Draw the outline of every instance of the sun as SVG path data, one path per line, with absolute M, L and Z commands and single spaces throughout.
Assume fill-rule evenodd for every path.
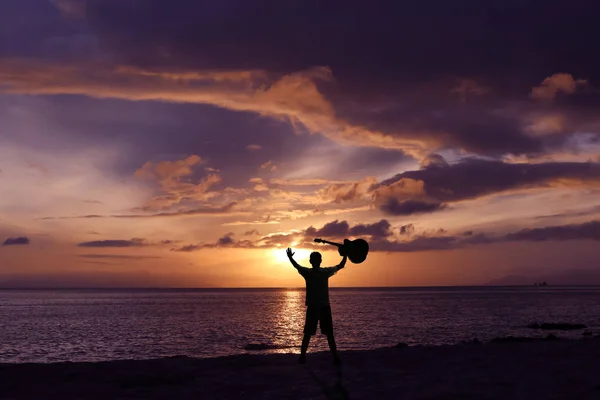
M 276 263 L 289 263 L 289 261 L 286 253 L 287 247 L 279 247 L 271 251 L 271 255 Z M 307 263 L 310 255 L 310 250 L 293 248 L 292 246 L 292 250 L 294 253 L 294 259 L 301 264 L 304 262 Z

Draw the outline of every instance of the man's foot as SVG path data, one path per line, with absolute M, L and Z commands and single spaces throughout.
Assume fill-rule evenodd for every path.
M 339 365 L 337 366 L 341 365 L 341 360 L 339 356 L 338 355 L 334 355 L 333 357 L 333 361 L 334 365 Z
M 300 355 L 299 359 L 298 360 L 298 364 L 306 364 L 306 356 L 304 355 Z

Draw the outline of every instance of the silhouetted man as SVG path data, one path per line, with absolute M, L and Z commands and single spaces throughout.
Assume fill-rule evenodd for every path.
M 340 359 L 338 355 L 333 332 L 332 316 L 329 302 L 328 283 L 328 279 L 345 266 L 347 258 L 345 255 L 341 262 L 336 267 L 322 268 L 320 266 L 322 259 L 321 254 L 317 252 L 312 252 L 310 256 L 310 262 L 313 268 L 306 268 L 299 265 L 293 258 L 294 253 L 288 247 L 287 254 L 289 259 L 292 264 L 304 278 L 306 282 L 306 300 L 305 304 L 307 307 L 305 324 L 300 357 L 298 361 L 301 365 L 305 363 L 306 353 L 310 340 L 311 336 L 316 334 L 317 326 L 319 322 L 321 332 L 326 335 L 333 358 L 335 364 L 340 364 Z

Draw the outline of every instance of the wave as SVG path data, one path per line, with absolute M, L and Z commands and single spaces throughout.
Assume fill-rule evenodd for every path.
M 300 346 L 288 346 L 271 344 L 263 343 L 249 343 L 242 348 L 245 350 L 255 351 L 264 350 L 287 349 L 293 348 L 297 348 Z

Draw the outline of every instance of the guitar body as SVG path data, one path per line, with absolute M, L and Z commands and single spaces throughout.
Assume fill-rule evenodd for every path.
M 326 243 L 334 245 L 338 247 L 338 252 L 342 257 L 346 255 L 352 263 L 359 264 L 365 261 L 369 250 L 369 245 L 364 239 L 360 239 L 352 240 L 345 239 L 343 244 L 335 243 L 320 239 L 316 239 L 313 241 L 320 243 Z
M 338 248 L 338 253 L 342 256 L 346 255 L 351 262 L 355 264 L 359 264 L 365 261 L 369 250 L 369 246 L 367 242 L 363 239 L 358 239 L 351 241 L 345 238 L 344 243 L 341 247 Z

